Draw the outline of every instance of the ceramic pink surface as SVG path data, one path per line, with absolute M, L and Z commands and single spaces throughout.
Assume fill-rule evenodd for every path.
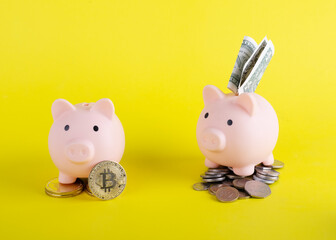
M 125 143 L 125 138 L 122 125 L 115 113 L 115 110 L 112 101 L 106 98 L 100 100 L 95 103 L 83 103 L 74 105 L 63 99 L 57 99 L 52 105 L 52 114 L 54 122 L 51 127 L 48 140 L 49 152 L 54 163 L 59 170 L 59 182 L 66 184 L 75 182 L 77 177 L 87 178 L 93 166 L 102 161 L 107 160 L 120 162 L 124 151 Z
M 272 165 L 274 161 L 272 152 L 277 142 L 279 127 L 277 116 L 271 105 L 262 97 L 255 93 L 244 93 L 237 96 L 233 94 L 225 94 L 215 86 L 207 85 L 203 91 L 203 95 L 205 106 L 198 120 L 196 134 L 199 147 L 205 158 L 205 166 L 212 168 L 217 167 L 220 165 L 232 167 L 235 174 L 243 176 L 247 176 L 253 174 L 255 165 L 262 163 L 266 165 Z

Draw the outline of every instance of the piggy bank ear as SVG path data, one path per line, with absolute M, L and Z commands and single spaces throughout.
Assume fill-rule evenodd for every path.
M 216 87 L 212 85 L 208 85 L 204 87 L 203 91 L 203 95 L 204 103 L 206 104 L 213 101 L 224 98 L 225 96 L 225 95 L 221 90 Z
M 238 96 L 236 100 L 236 104 L 237 104 L 241 107 L 251 116 L 255 113 L 257 106 L 256 100 L 252 94 L 244 93 Z
M 52 110 L 52 115 L 54 120 L 55 120 L 59 117 L 65 112 L 70 111 L 74 111 L 75 109 L 75 108 L 71 103 L 64 99 L 58 99 L 53 102 L 51 110 Z
M 111 100 L 107 98 L 105 98 L 98 100 L 93 106 L 90 111 L 96 111 L 102 114 L 108 118 L 108 119 L 112 119 L 112 118 L 114 114 L 114 106 Z

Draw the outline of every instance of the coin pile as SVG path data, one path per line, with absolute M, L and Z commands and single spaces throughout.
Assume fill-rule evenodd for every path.
M 54 178 L 47 182 L 45 189 L 46 194 L 53 197 L 63 198 L 68 197 L 72 197 L 78 195 L 83 191 L 84 187 L 84 183 L 79 179 L 77 179 L 75 183 L 71 184 L 63 184 L 59 183 L 58 178 Z
M 77 179 L 75 183 L 71 184 L 65 184 L 59 183 L 58 178 L 55 178 L 47 182 L 45 189 L 46 194 L 53 197 L 63 198 L 67 197 L 71 197 L 79 195 L 84 189 L 90 195 L 99 198 L 103 200 L 107 200 L 115 198 L 121 194 L 124 189 L 126 185 L 126 173 L 121 165 L 115 162 L 111 161 L 102 161 L 95 165 L 92 169 L 90 173 L 88 178 Z
M 266 166 L 262 164 L 255 166 L 255 173 L 251 176 L 244 177 L 234 174 L 231 167 L 222 166 L 215 168 L 209 168 L 201 177 L 203 180 L 203 182 L 195 183 L 192 188 L 197 191 L 204 191 L 208 190 L 209 193 L 216 196 L 217 199 L 222 202 L 232 202 L 238 199 L 244 199 L 252 197 L 259 198 L 265 198 L 271 194 L 271 190 L 268 185 L 272 184 L 279 179 L 279 172 L 273 169 L 279 169 L 284 167 L 284 163 L 278 160 L 274 160 L 273 166 Z

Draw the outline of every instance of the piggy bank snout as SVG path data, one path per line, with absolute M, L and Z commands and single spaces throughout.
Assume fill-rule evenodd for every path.
M 217 129 L 213 128 L 209 128 L 205 130 L 204 131 L 201 136 L 201 143 L 203 146 L 205 148 L 210 151 L 220 151 L 224 149 L 225 148 L 226 140 L 225 136 L 223 132 Z
M 65 149 L 65 153 L 67 157 L 71 162 L 79 164 L 88 162 L 88 161 L 92 160 L 92 159 L 94 155 L 94 147 L 92 143 L 88 141 L 76 141 L 78 142 L 73 142 L 67 145 Z

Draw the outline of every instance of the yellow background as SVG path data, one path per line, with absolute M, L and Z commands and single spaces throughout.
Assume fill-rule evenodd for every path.
M 335 239 L 336 233 L 335 153 L 336 53 L 336 1 L 180 1 L 15 1 L 0 1 L 0 43 L 1 175 L 1 202 L 0 234 L 2 239 L 24 238 L 45 239 L 106 239 L 182 239 Z M 227 204 L 221 203 L 208 193 L 194 191 L 191 186 L 200 180 L 199 175 L 205 170 L 204 159 L 197 146 L 195 131 L 198 117 L 203 107 L 202 90 L 205 85 L 212 84 L 229 93 L 226 87 L 244 35 L 251 36 L 259 43 L 266 34 L 275 44 L 275 53 L 256 91 L 272 104 L 278 115 L 280 126 L 279 140 L 274 151 L 275 158 L 285 162 L 279 181 L 271 186 L 272 194 L 269 198 L 241 200 Z M 48 153 L 47 138 L 52 121 L 51 104 L 56 98 L 64 98 L 73 103 L 96 101 L 106 96 L 114 102 L 117 114 L 123 124 L 126 136 L 126 150 L 121 163 L 128 173 L 128 183 L 122 195 L 112 201 L 99 201 L 84 193 L 74 198 L 64 199 L 51 198 L 44 193 L 45 182 L 59 174 Z

